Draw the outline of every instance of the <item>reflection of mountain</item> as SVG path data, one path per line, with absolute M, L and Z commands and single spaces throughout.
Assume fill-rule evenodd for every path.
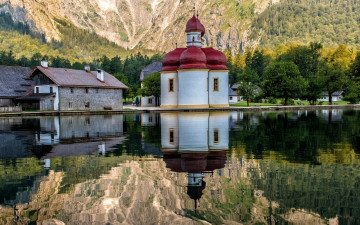
M 338 175 L 332 178 L 335 182 L 344 180 L 344 191 L 333 195 L 324 190 L 316 195 L 311 195 L 311 191 L 307 189 L 307 195 L 298 195 L 299 199 L 316 202 L 326 196 L 329 200 L 325 208 L 314 205 L 310 208 L 287 207 L 296 194 L 293 190 L 297 190 L 305 186 L 312 186 L 317 187 L 322 185 L 323 178 L 316 175 L 314 168 L 299 164 L 297 169 L 302 171 L 303 179 L 309 181 L 302 184 L 287 182 L 287 189 L 281 189 L 287 177 L 292 180 L 297 176 L 292 175 L 293 165 L 287 165 L 283 167 L 273 166 L 272 162 L 259 160 L 239 159 L 232 155 L 222 169 L 218 169 L 211 174 L 204 174 L 203 179 L 206 183 L 206 188 L 199 187 L 189 191 L 187 173 L 172 172 L 166 169 L 167 164 L 163 160 L 144 157 L 140 160 L 131 160 L 123 156 L 116 159 L 118 163 L 107 172 L 98 177 L 88 179 L 76 184 L 70 191 L 62 192 L 60 187 L 68 185 L 70 180 L 66 178 L 68 172 L 57 172 L 50 170 L 48 175 L 38 180 L 36 191 L 30 193 L 29 202 L 17 204 L 18 213 L 23 221 L 42 223 L 51 219 L 64 222 L 66 224 L 115 224 L 119 223 L 128 224 L 198 224 L 208 222 L 214 224 L 228 224 L 232 223 L 253 224 L 257 223 L 270 224 L 291 222 L 298 224 L 328 224 L 330 218 L 337 217 L 333 210 L 342 208 L 352 201 L 358 203 L 358 190 L 354 189 L 356 184 L 347 179 L 342 180 Z M 87 167 L 97 158 L 85 158 L 83 163 L 68 164 L 67 167 L 74 167 L 76 171 L 86 170 L 89 172 L 95 169 Z M 0 215 L 9 220 L 14 219 L 12 206 L 0 206 Z M 198 195 L 199 189 L 202 193 L 200 203 L 195 214 L 193 197 Z M 352 220 L 356 222 L 357 215 L 348 216 L 347 212 L 339 213 L 345 217 L 339 219 L 344 222 Z M 284 196 L 293 196 L 287 199 L 275 197 L 280 190 L 284 191 Z M 356 170 L 350 165 L 343 168 L 349 173 L 353 174 Z M 353 194 L 353 199 L 343 198 L 350 189 Z M 110 163 L 111 158 L 99 158 L 105 163 Z M 343 199 L 342 206 L 336 204 L 336 199 Z M 257 185 L 268 185 L 263 189 L 258 189 Z M 316 213 L 316 207 L 324 211 Z M 324 212 L 330 217 L 324 218 Z M 285 207 L 281 202 L 287 201 Z M 77 176 L 75 172 L 71 176 Z

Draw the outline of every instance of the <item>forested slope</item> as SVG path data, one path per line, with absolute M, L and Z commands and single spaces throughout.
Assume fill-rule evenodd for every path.
M 360 28 L 360 0 L 284 0 L 279 4 L 273 5 L 267 9 L 254 20 L 252 24 L 252 31 L 251 38 L 254 39 L 260 38 L 260 47 L 272 47 L 282 43 L 297 42 L 301 44 L 306 44 L 310 42 L 320 42 L 327 46 L 333 46 L 341 43 L 355 46 L 359 44 Z

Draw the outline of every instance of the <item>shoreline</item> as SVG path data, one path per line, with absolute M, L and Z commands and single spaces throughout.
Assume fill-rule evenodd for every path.
M 0 117 L 21 117 L 44 116 L 57 116 L 80 115 L 98 115 L 121 114 L 145 113 L 154 112 L 158 113 L 163 112 L 196 112 L 229 111 L 282 111 L 305 110 L 317 110 L 340 109 L 360 109 L 360 104 L 351 104 L 347 105 L 333 105 L 295 106 L 264 106 L 242 107 L 231 107 L 225 108 L 208 108 L 176 109 L 167 109 L 156 107 L 137 107 L 131 106 L 130 109 L 126 107 L 122 110 L 110 110 L 88 111 L 83 110 L 71 111 L 52 111 L 24 112 L 0 113 Z

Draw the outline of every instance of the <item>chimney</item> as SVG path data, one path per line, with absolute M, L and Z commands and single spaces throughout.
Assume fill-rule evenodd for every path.
M 97 70 L 97 79 L 101 81 L 102 82 L 104 82 L 104 77 L 103 70 L 99 70 L 101 69 Z
M 41 61 L 41 66 L 44 68 L 48 68 L 48 62 L 44 60 Z
M 85 66 L 85 71 L 88 72 L 90 72 L 90 66 L 88 65 Z

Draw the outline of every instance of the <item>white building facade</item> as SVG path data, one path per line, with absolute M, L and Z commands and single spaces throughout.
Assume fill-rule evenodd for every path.
M 229 107 L 228 92 L 228 70 L 226 66 L 226 58 L 223 53 L 212 48 L 203 48 L 203 36 L 205 32 L 205 28 L 194 15 L 188 22 L 186 26 L 187 40 L 187 48 L 177 48 L 165 55 L 162 63 L 163 65 L 161 73 L 161 108 L 198 108 L 221 107 Z

